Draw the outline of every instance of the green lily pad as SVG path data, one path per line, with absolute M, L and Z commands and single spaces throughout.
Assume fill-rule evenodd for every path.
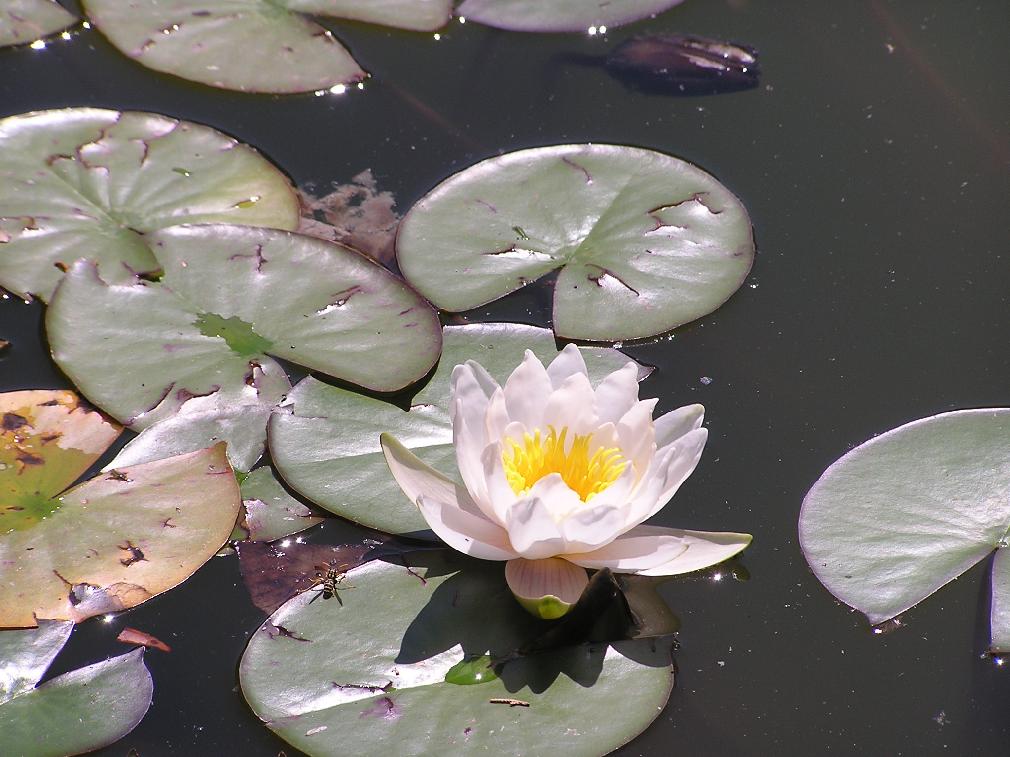
M 182 582 L 219 549 L 234 525 L 239 505 L 238 487 L 225 456 L 223 445 L 157 462 L 113 470 L 60 494 L 119 435 L 119 428 L 105 421 L 99 414 L 82 410 L 62 392 L 16 392 L 1 396 L 4 460 L 0 469 L 0 562 L 4 567 L 4 579 L 0 584 L 0 628 L 33 627 L 39 619 L 80 621 L 95 615 L 130 608 Z
M 135 274 L 156 272 L 158 265 L 143 234 L 175 224 L 223 222 L 294 230 L 299 222 L 298 199 L 288 179 L 253 149 L 210 128 L 156 114 L 83 108 L 27 113 L 0 120 L 0 285 L 22 296 L 36 295 L 47 301 L 66 270 L 78 257 L 94 260 L 109 283 L 129 282 Z
M 231 539 L 270 542 L 300 532 L 322 522 L 324 518 L 318 516 L 289 494 L 275 477 L 270 467 L 262 467 L 250 472 L 241 485 L 244 514 L 232 534 Z
M 457 12 L 467 20 L 498 28 L 516 31 L 549 32 L 587 32 L 592 26 L 593 32 L 601 26 L 615 27 L 653 16 L 681 3 L 684 0 L 612 0 L 606 1 L 574 0 L 465 0 L 460 5 Z
M 0 0 L 0 47 L 27 43 L 63 30 L 77 21 L 76 17 L 65 9 L 54 0 Z
M 401 222 L 396 242 L 398 263 L 407 280 L 439 308 L 450 311 L 467 310 L 499 298 L 557 270 L 552 323 L 557 334 L 566 338 L 601 341 L 640 338 L 662 333 L 714 311 L 738 289 L 751 268 L 755 250 L 749 216 L 738 199 L 710 175 L 686 161 L 654 151 L 615 145 L 563 145 L 524 150 L 485 160 L 447 179 L 415 204 Z
M 211 225 L 169 228 L 147 235 L 165 275 L 159 285 L 140 280 L 120 285 L 103 282 L 90 262 L 80 260 L 68 273 L 47 311 L 46 328 L 55 361 L 92 402 L 134 429 L 143 429 L 180 411 L 193 398 L 220 394 L 220 407 L 208 401 L 210 416 L 218 410 L 239 409 L 234 397 L 245 396 L 254 409 L 217 424 L 217 434 L 245 450 L 258 450 L 265 432 L 265 410 L 285 388 L 284 372 L 270 355 L 379 391 L 393 391 L 426 375 L 440 352 L 441 334 L 438 319 L 429 304 L 389 272 L 353 251 L 318 239 L 271 229 Z M 242 469 L 258 454 L 242 453 L 235 464 Z
M 254 711 L 277 735 L 310 755 L 341 754 L 349 743 L 367 744 L 370 751 L 421 754 L 504 753 L 514 754 L 601 755 L 637 736 L 658 716 L 669 696 L 674 678 L 669 644 L 638 641 L 576 646 L 511 660 L 500 669 L 498 678 L 475 685 L 459 685 L 444 678 L 461 661 L 490 652 L 492 658 L 504 658 L 544 627 L 516 604 L 504 581 L 502 565 L 431 552 L 405 565 L 374 561 L 348 572 L 340 598 L 323 599 L 319 590 L 304 591 L 280 607 L 253 636 L 239 666 L 242 692 Z
M 351 55 L 328 31 L 303 13 L 378 23 L 405 29 L 432 30 L 442 27 L 450 18 L 451 0 L 281 0 L 228 0 L 224 2 L 196 2 L 192 0 L 135 0 L 126 6 L 119 0 L 82 0 L 87 16 L 120 51 L 147 67 L 220 88 L 252 92 L 285 93 L 307 92 L 358 81 L 367 76 Z M 247 55 L 251 48 L 256 50 L 258 60 L 269 60 L 269 65 L 259 65 Z
M 153 682 L 143 662 L 143 650 L 139 649 L 56 677 L 36 687 L 44 672 L 69 638 L 73 623 L 40 621 L 38 629 L 0 631 L 0 733 L 5 754 L 38 757 L 59 757 L 91 751 L 116 742 L 134 729 L 147 712 L 152 700 Z
M 832 465 L 806 495 L 799 521 L 800 544 L 814 573 L 835 597 L 864 613 L 872 624 L 883 623 L 916 604 L 993 552 L 997 552 L 993 571 L 992 648 L 1007 651 L 1010 638 L 1010 585 L 1005 556 L 1010 526 L 1010 409 L 978 409 L 946 413 L 918 420 L 887 432 L 855 448 Z
M 185 400 L 174 414 L 143 429 L 138 437 L 127 444 L 108 467 L 113 468 L 157 460 L 210 446 L 226 440 L 229 463 L 238 471 L 249 471 L 262 456 L 265 445 L 265 428 L 273 409 L 291 389 L 286 373 L 276 362 L 265 362 L 250 366 L 249 380 L 205 396 L 198 396 Z
M 448 409 L 450 372 L 457 365 L 471 359 L 481 363 L 501 383 L 521 361 L 525 349 L 530 349 L 546 362 L 558 354 L 553 337 L 548 329 L 514 324 L 476 324 L 444 328 L 443 354 L 431 379 L 413 398 L 409 412 L 382 401 L 334 387 L 310 377 L 299 383 L 271 419 L 269 437 L 271 456 L 280 475 L 295 490 L 314 503 L 345 518 L 388 533 L 405 534 L 427 531 L 427 523 L 391 477 L 379 444 L 380 433 L 391 432 L 431 466 L 458 480 Z M 581 348 L 594 382 L 632 360 L 613 349 Z M 640 366 L 640 379 L 650 371 Z

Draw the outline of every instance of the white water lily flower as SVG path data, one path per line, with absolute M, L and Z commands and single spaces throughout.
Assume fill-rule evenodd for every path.
M 701 405 L 685 406 L 653 420 L 656 399 L 639 400 L 637 366 L 630 362 L 592 387 L 580 349 L 569 344 L 546 369 L 530 350 L 502 387 L 475 361 L 456 366 L 452 374 L 450 411 L 456 456 L 463 487 L 429 467 L 387 433 L 381 443 L 390 469 L 406 495 L 415 503 L 434 532 L 454 549 L 481 559 L 507 561 L 506 578 L 515 596 L 531 611 L 544 617 L 559 617 L 577 600 L 588 581 L 586 568 L 654 576 L 681 574 L 714 565 L 738 553 L 750 543 L 751 535 L 690 531 L 640 524 L 659 511 L 694 470 L 707 438 Z

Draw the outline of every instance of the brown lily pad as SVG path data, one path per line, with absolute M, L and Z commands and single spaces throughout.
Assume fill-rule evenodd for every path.
M 238 485 L 225 455 L 224 444 L 150 463 L 110 470 L 61 494 L 118 436 L 120 429 L 95 412 L 82 409 L 72 392 L 34 392 L 0 394 L 0 458 L 4 467 L 0 470 L 0 566 L 5 580 L 0 583 L 0 628 L 35 627 L 39 619 L 80 621 L 98 614 L 130 608 L 182 582 L 215 553 L 228 537 L 237 516 L 240 502 Z

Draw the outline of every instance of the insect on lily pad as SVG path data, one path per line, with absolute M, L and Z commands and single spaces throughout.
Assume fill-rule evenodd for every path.
M 505 743 L 509 754 L 600 755 L 617 748 L 643 731 L 663 709 L 674 681 L 669 641 L 655 639 L 571 646 L 513 659 L 479 681 L 462 681 L 460 663 L 481 656 L 502 659 L 542 632 L 542 625 L 519 607 L 504 582 L 501 566 L 435 551 L 390 561 L 376 560 L 348 571 L 345 580 L 356 588 L 340 592 L 340 599 L 322 600 L 317 590 L 303 592 L 283 604 L 253 635 L 240 663 L 240 689 L 255 713 L 280 737 L 310 755 L 341 754 L 349 742 L 367 744 L 374 753 L 398 752 L 401 745 L 410 743 L 413 754 L 455 753 L 460 748 L 499 755 Z

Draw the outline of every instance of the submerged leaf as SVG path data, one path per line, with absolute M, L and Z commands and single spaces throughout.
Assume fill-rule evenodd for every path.
M 250 147 L 205 126 L 150 113 L 126 112 L 88 108 L 70 108 L 17 115 L 0 121 L 0 285 L 24 297 L 34 294 L 47 301 L 67 268 L 80 257 L 94 261 L 106 282 L 130 282 L 135 274 L 154 273 L 159 267 L 143 234 L 177 224 L 220 222 L 291 229 L 298 225 L 298 200 L 289 181 L 281 172 Z
M 192 0 L 135 0 L 126 5 L 119 0 L 83 0 L 87 16 L 117 48 L 146 67 L 217 87 L 252 92 L 288 93 L 307 92 L 358 81 L 367 76 L 347 50 L 327 30 L 303 14 L 367 21 L 406 29 L 431 30 L 442 27 L 449 19 L 451 0 L 388 0 L 364 2 L 357 0 L 230 0 L 226 3 L 211 3 Z M 260 65 L 247 58 L 251 44 L 267 65 Z
M 280 607 L 251 639 L 240 666 L 241 688 L 253 710 L 279 736 L 310 755 L 339 754 L 349 743 L 368 744 L 375 753 L 396 751 L 406 743 L 417 753 L 442 754 L 465 749 L 499 754 L 506 743 L 508 753 L 585 755 L 609 753 L 647 728 L 666 703 L 674 679 L 669 646 L 648 641 L 576 646 L 510 661 L 497 670 L 498 678 L 476 685 L 458 685 L 445 679 L 464 660 L 488 654 L 500 658 L 544 627 L 519 607 L 504 582 L 501 564 L 470 560 L 441 551 L 409 560 L 412 568 L 376 560 L 347 573 L 354 590 L 343 592 L 342 603 L 315 600 L 305 592 Z
M 837 460 L 807 493 L 799 519 L 799 537 L 804 554 L 814 573 L 836 597 L 866 614 L 872 625 L 884 622 L 907 610 L 996 550 L 993 577 L 992 635 L 994 649 L 1004 650 L 1010 637 L 1010 614 L 1007 610 L 1006 548 L 1010 523 L 1010 409 L 979 409 L 946 413 L 918 420 L 871 439 Z
M 309 376 L 297 385 L 270 421 L 270 453 L 279 473 L 291 487 L 314 503 L 339 515 L 372 528 L 394 534 L 427 533 L 427 525 L 416 508 L 404 495 L 390 474 L 379 445 L 379 434 L 390 431 L 427 463 L 455 479 L 457 472 L 448 411 L 450 374 L 455 366 L 470 359 L 480 362 L 497 379 L 503 382 L 529 349 L 546 362 L 558 353 L 550 330 L 515 324 L 475 324 L 445 327 L 443 354 L 433 375 L 413 399 L 409 412 L 388 403 L 332 386 Z M 592 381 L 597 381 L 632 359 L 613 349 L 582 348 Z M 640 379 L 650 371 L 640 366 Z
M 322 566 L 344 572 L 364 562 L 367 556 L 374 551 L 373 546 L 365 543 L 337 545 L 302 543 L 299 539 L 279 543 L 241 542 L 236 545 L 242 577 L 254 604 L 266 614 L 274 612 L 278 607 L 297 593 L 307 591 L 318 585 L 317 576 Z
M 616 27 L 658 14 L 680 4 L 682 0 L 464 0 L 457 9 L 458 14 L 468 20 L 494 27 L 517 31 L 546 32 L 589 32 L 594 35 L 600 27 Z
M 375 179 L 369 169 L 352 178 L 351 183 L 334 187 L 332 191 L 318 199 L 304 192 L 300 193 L 302 205 L 302 217 L 298 232 L 343 244 L 364 254 L 387 268 L 395 266 L 394 242 L 399 216 L 395 211 L 395 199 L 389 191 L 378 191 Z
M 710 175 L 686 161 L 657 152 L 623 145 L 560 145 L 524 150 L 485 160 L 445 180 L 414 205 L 401 222 L 396 242 L 398 265 L 409 282 L 441 309 L 460 312 L 492 301 L 557 270 L 552 322 L 557 335 L 574 339 L 608 341 L 646 337 L 664 332 L 714 311 L 738 289 L 752 266 L 754 245 L 749 217 L 738 199 Z
M 76 22 L 76 17 L 65 9 L 55 0 L 0 0 L 0 47 L 28 43 L 63 30 Z

